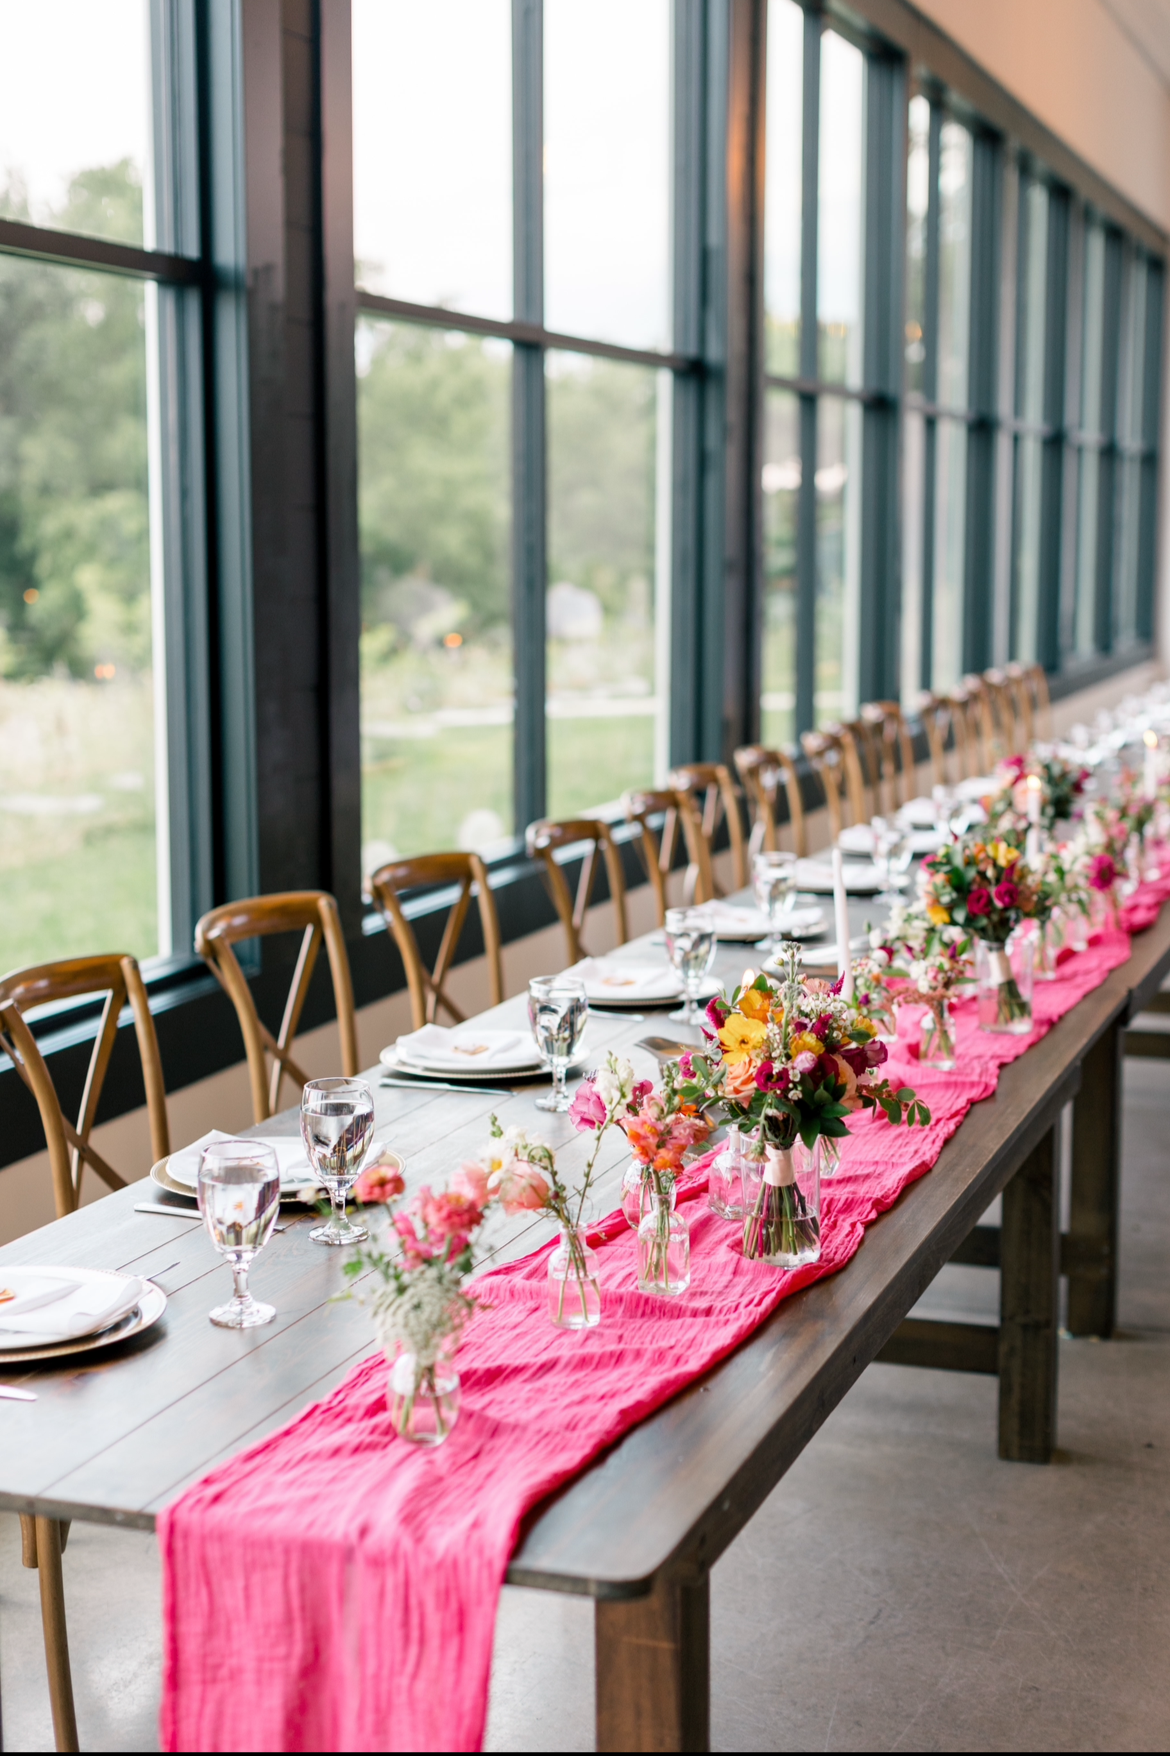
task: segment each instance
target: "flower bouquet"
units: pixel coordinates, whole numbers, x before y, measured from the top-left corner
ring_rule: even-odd
[[[369,1270],[374,1285],[352,1295],[371,1307],[378,1337],[391,1367],[387,1401],[394,1429],[405,1439],[434,1446],[446,1439],[459,1416],[460,1386],[453,1359],[458,1340],[477,1303],[463,1286],[474,1260],[473,1240],[484,1219],[487,1192],[458,1172],[449,1191],[437,1194],[426,1186],[391,1216],[385,1249],[371,1240],[359,1245],[343,1270],[351,1278]],[[355,1199],[391,1210],[405,1192],[400,1171],[376,1164],[362,1173],[354,1187]]]
[[[937,924],[921,906],[895,911],[886,931],[891,943],[885,949],[890,958],[892,970],[905,975],[908,983],[907,997],[922,1002],[927,1009],[920,1045],[920,1062],[940,1070],[952,1070],[956,1063],[950,1003],[959,987],[971,979],[972,935],[952,924]]]
[[[617,1111],[615,1120],[629,1141],[633,1157],[623,1185],[623,1211],[639,1237],[639,1290],[671,1297],[685,1291],[690,1279],[689,1228],[685,1219],[674,1211],[675,1187],[686,1152],[706,1139],[712,1126],[693,1102],[686,1101],[678,1088],[679,1064],[667,1063],[663,1090],[656,1093],[648,1081],[635,1086],[626,1107]]]
[[[716,1109],[750,1135],[744,1178],[744,1255],[786,1269],[817,1260],[820,1254],[819,1141],[847,1135],[844,1117],[863,1108],[881,1108],[892,1122],[928,1122],[929,1112],[908,1088],[895,1089],[872,1075],[888,1056],[872,1021],[828,983],[802,980],[799,949],[791,945],[781,952],[779,981],[749,971],[729,1000],[714,998],[708,1005],[707,1049],[687,1055],[680,1064],[682,1097],[702,1110]]]
[[[1033,875],[1022,859],[1019,848],[1002,838],[985,842],[970,835],[949,844],[925,861],[922,898],[929,921],[940,928],[952,924],[967,929],[978,941],[976,974],[982,1028],[1022,1035],[1031,1028],[1031,941],[1020,944],[1020,972],[1014,971],[1007,943],[1022,920],[1034,917],[1038,889]]]
[[[1059,824],[1072,822],[1082,808],[1082,800],[1091,771],[1075,760],[1069,760],[1053,746],[1037,745],[1027,755],[1017,755],[1001,763],[999,771],[1004,783],[1002,789],[988,804],[988,820],[1001,833],[1013,828],[1023,837],[1030,823],[1027,809],[1029,776],[1040,780],[1040,824],[1049,836],[1054,836]]]

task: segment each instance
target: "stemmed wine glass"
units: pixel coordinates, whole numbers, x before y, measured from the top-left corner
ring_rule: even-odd
[[[255,1256],[268,1241],[279,1210],[280,1172],[274,1147],[258,1140],[230,1139],[209,1145],[203,1152],[197,1179],[197,1201],[207,1232],[217,1250],[227,1258],[233,1271],[234,1295],[231,1301],[210,1311],[209,1320],[217,1326],[241,1329],[267,1324],[275,1318],[275,1306],[256,1301],[248,1290],[248,1273]]]
[[[796,855],[789,852],[764,850],[755,854],[753,861],[753,882],[757,903],[768,919],[770,932],[765,943],[771,957],[777,954],[785,936],[783,930],[784,923],[792,915],[796,894]]]
[[[901,900],[901,892],[912,857],[909,837],[895,819],[878,816],[871,821],[874,838],[874,862],[882,878],[882,890],[876,901],[889,908]]]
[[[368,1238],[367,1228],[352,1223],[345,1214],[346,1197],[361,1170],[374,1131],[374,1101],[368,1084],[353,1078],[333,1077],[310,1081],[303,1087],[300,1123],[306,1153],[317,1180],[328,1190],[333,1208],[329,1220],[309,1233],[311,1240],[329,1246],[348,1245]]]
[[[716,950],[716,932],[708,917],[696,909],[667,909],[665,916],[665,946],[671,963],[682,979],[685,996],[684,1006],[668,1016],[673,1021],[698,1027],[703,1017],[697,1003],[703,981],[711,967]]]
[[[552,1072],[553,1084],[551,1092],[535,1100],[536,1107],[546,1111],[563,1112],[571,1108],[565,1082],[567,1071],[579,1051],[588,1017],[588,1004],[584,982],[574,976],[558,975],[534,978],[529,982],[528,1011],[533,1037],[542,1059]]]

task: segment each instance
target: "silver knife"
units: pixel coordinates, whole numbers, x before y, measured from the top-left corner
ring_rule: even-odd
[[[36,1393],[13,1386],[0,1385],[0,1398],[19,1401],[34,1401],[38,1399]]]
[[[197,1221],[201,1220],[202,1216],[198,1210],[180,1207],[175,1204],[160,1202],[145,1203],[135,1204],[134,1211],[139,1213],[173,1215]]]
[[[429,1090],[445,1091],[504,1098],[514,1096],[513,1091],[501,1088],[493,1088],[485,1085],[459,1084],[430,1079],[400,1078],[384,1076],[379,1081],[380,1085],[421,1092]]]

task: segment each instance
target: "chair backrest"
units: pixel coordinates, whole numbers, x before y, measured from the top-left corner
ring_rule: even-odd
[[[1025,747],[1014,682],[1003,669],[991,669],[983,673],[983,684],[989,707],[989,717],[995,728],[993,754],[1001,760],[1021,752]]]
[[[1035,715],[1031,680],[1025,667],[1013,660],[1004,667],[1004,676],[1007,684],[1012,690],[1015,706],[1017,725],[1021,739],[1020,752],[1025,751],[1032,743],[1036,735]]]
[[[799,857],[807,855],[807,836],[799,773],[791,756],[784,750],[757,745],[738,748],[734,753],[734,761],[749,802],[752,824],[748,851],[753,854],[761,850],[775,851],[778,847],[777,804],[781,780],[785,788],[794,850]]]
[[[353,1078],[359,1071],[352,982],[336,901],[327,891],[308,890],[245,899],[215,908],[201,918],[195,929],[195,949],[207,962],[234,1004],[245,1044],[256,1124],[266,1120],[277,1110],[281,1084],[286,1075],[301,1087],[309,1080],[290,1052],[323,938],[330,965],[341,1044],[342,1072]],[[252,994],[232,946],[238,942],[291,931],[302,931],[302,942],[293,973],[278,1037],[274,1038],[259,1017]],[[273,1056],[270,1072],[265,1054]]]
[[[860,718],[853,721],[833,724],[823,728],[836,738],[840,749],[844,801],[848,804],[851,820],[855,824],[868,823],[873,815],[880,814],[882,804],[880,741],[873,727],[865,720]]]
[[[67,960],[26,969],[0,978],[0,1044],[37,1101],[48,1149],[57,1217],[77,1209],[84,1167],[87,1163],[111,1189],[125,1186],[126,1180],[95,1150],[90,1138],[123,1006],[129,1002],[133,1015],[147,1102],[153,1162],[166,1158],[170,1149],[165,1093],[156,1035],[139,967],[133,956],[115,954]],[[65,1117],[50,1073],[23,1014],[33,1008],[67,999],[106,994],[90,1061],[76,1126]]]
[[[844,785],[844,761],[842,741],[833,730],[824,729],[801,733],[802,747],[820,782],[829,814],[831,841],[836,842],[844,826],[842,798]]]
[[[369,895],[382,913],[397,943],[408,981],[414,1030],[435,1021],[440,1005],[458,1023],[466,1017],[444,988],[475,887],[494,1006],[503,1000],[501,948],[498,918],[485,864],[475,852],[448,852],[402,859],[381,866],[368,880]],[[400,897],[405,892],[429,886],[459,884],[459,894],[449,912],[433,971],[426,970],[414,932],[402,908]]]
[[[742,890],[749,882],[747,851],[737,787],[730,769],[723,763],[692,763],[678,766],[667,776],[667,786],[694,801],[712,872],[715,852],[714,843],[721,822],[726,820],[733,863],[734,887]],[[695,891],[694,900],[703,900],[697,895],[698,875],[688,872],[688,890]],[[700,863],[692,850],[691,866],[696,869]]]
[[[861,708],[861,719],[870,727],[871,739],[876,741],[880,788],[885,813],[890,814],[917,796],[917,767],[910,730],[899,702],[886,700],[869,703]]]
[[[982,678],[968,677],[953,691],[950,699],[957,723],[962,722],[963,778],[971,778],[988,774],[994,765],[988,736],[986,702]]]
[[[948,786],[947,757],[947,741],[953,725],[952,704],[948,698],[927,692],[919,702],[917,711],[926,734],[930,756],[933,785]],[[956,761],[961,764],[959,752],[959,734],[955,730]]]
[[[667,888],[667,879],[673,863],[679,823],[690,805],[690,801],[671,790],[637,790],[627,792],[622,798],[627,821],[638,825],[640,832],[638,844],[653,892],[659,927],[664,926],[666,909],[670,906]],[[663,818],[661,840],[651,819]]]
[[[572,965],[588,954],[580,938],[599,865],[598,852],[604,859],[615,916],[616,943],[625,944],[628,938],[625,885],[620,853],[605,822],[599,819],[541,820],[529,825],[526,834],[526,847],[530,858],[540,858],[544,864],[553,901],[565,933],[568,962]],[[555,858],[556,851],[583,843],[588,844],[581,870],[575,899],[571,897],[562,867]]]
[[[1025,668],[1025,677],[1031,692],[1035,737],[1051,740],[1052,727],[1051,700],[1047,674],[1042,664],[1035,663]]]

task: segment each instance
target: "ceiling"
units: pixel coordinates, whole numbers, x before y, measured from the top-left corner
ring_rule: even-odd
[[[1101,4],[1125,33],[1153,70],[1166,89],[1170,93],[1170,0],[1100,0]]]

